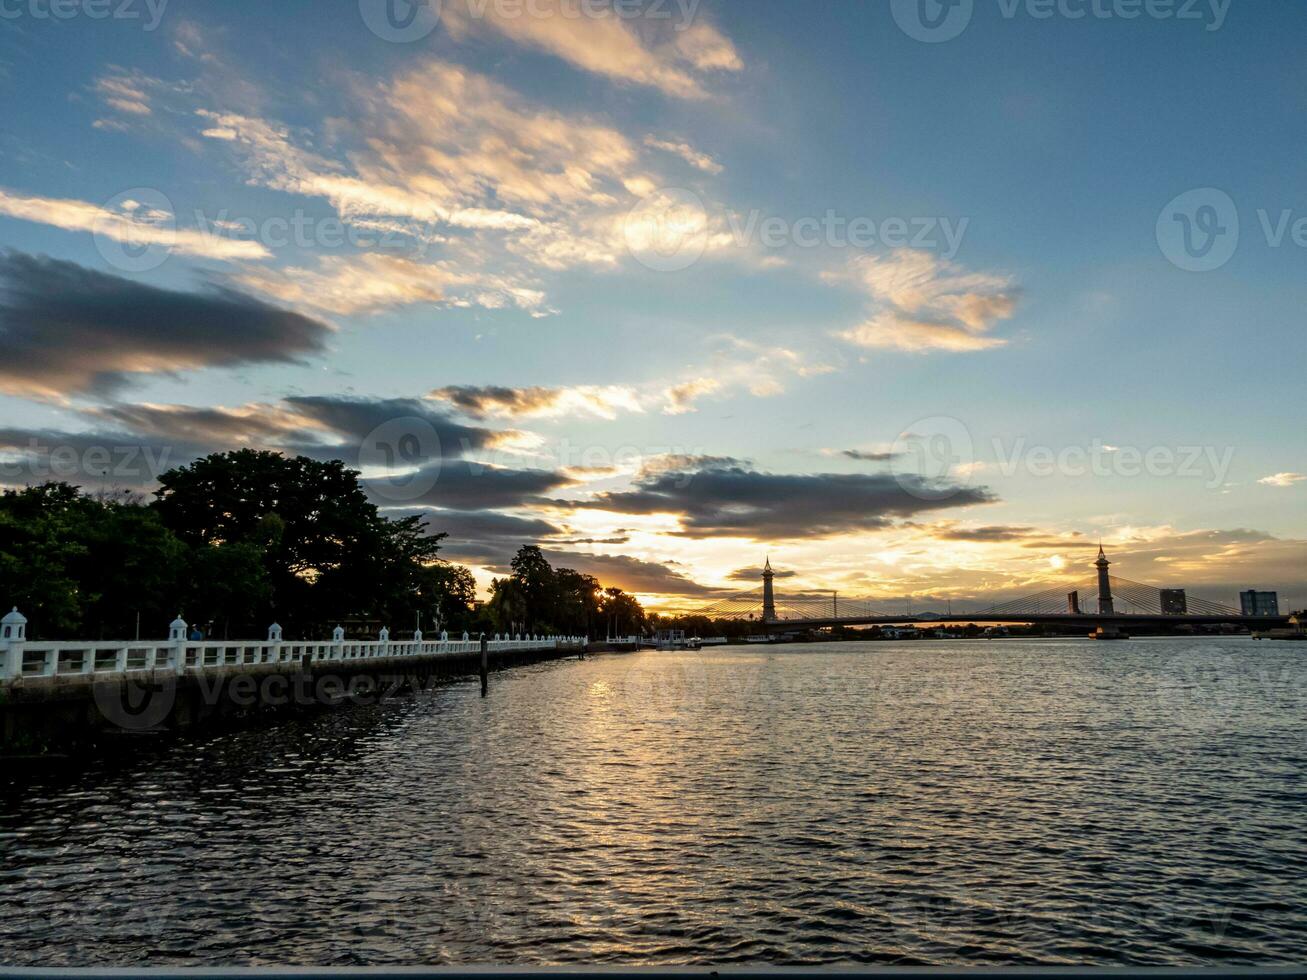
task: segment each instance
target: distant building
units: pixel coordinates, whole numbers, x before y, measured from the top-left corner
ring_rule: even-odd
[[[1274,617],[1279,616],[1279,606],[1278,593],[1273,591],[1264,591],[1248,590],[1240,593],[1242,615],[1249,617]]]
[[[1068,593],[1067,600],[1067,612],[1072,615],[1077,615],[1081,614],[1080,598],[1078,590]]]
[[[1186,615],[1188,611],[1187,606],[1187,597],[1185,589],[1162,589],[1160,595],[1161,613],[1165,615]]]

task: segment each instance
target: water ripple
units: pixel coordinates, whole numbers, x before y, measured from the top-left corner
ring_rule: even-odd
[[[494,676],[487,700],[471,685],[239,731],[141,742],[131,757],[99,760],[86,769],[9,777],[0,804],[0,942],[11,965],[90,965],[551,963],[658,964],[1267,964],[1301,962],[1306,955],[1307,661],[1293,645],[1231,641],[1143,641],[1110,646],[1079,641],[885,644],[639,655],[540,665]]]

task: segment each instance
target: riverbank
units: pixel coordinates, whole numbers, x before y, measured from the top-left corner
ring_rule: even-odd
[[[373,644],[286,645],[295,656],[251,654],[268,646],[225,646],[222,660],[206,663],[202,652],[187,664],[183,647],[181,666],[115,670],[99,674],[89,671],[60,673],[60,655],[54,654],[54,672],[22,676],[0,683],[0,753],[6,756],[40,756],[49,754],[93,752],[108,742],[120,747],[123,734],[160,734],[209,725],[238,724],[266,717],[378,703],[392,696],[418,692],[461,678],[548,660],[584,656],[585,641],[550,640],[487,642],[484,655],[477,642],[395,643],[394,651],[372,649],[366,657],[347,658],[348,651]],[[88,663],[93,664],[97,651],[90,650]],[[227,657],[248,662],[226,663]]]

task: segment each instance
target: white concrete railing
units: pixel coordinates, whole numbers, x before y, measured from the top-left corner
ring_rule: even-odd
[[[3,660],[0,684],[26,678],[81,677],[106,676],[139,671],[174,671],[181,674],[256,665],[301,663],[307,657],[311,663],[354,662],[399,657],[449,657],[480,652],[480,640],[465,636],[462,640],[423,640],[418,632],[412,640],[357,641],[340,639],[329,641],[236,640],[88,641],[29,642],[21,632],[14,638],[0,638],[0,656]],[[490,654],[533,650],[584,649],[586,637],[496,637],[487,641]],[[280,637],[278,627],[269,635]]]

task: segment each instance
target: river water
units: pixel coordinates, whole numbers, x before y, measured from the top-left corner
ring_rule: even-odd
[[[209,735],[137,736],[130,756],[5,778],[0,814],[0,961],[22,965],[413,964],[518,963],[1283,964],[1307,959],[1307,646],[1238,640],[912,642],[725,649],[694,654],[647,653],[544,664],[493,675],[486,700],[475,683],[459,683],[413,697]]]

